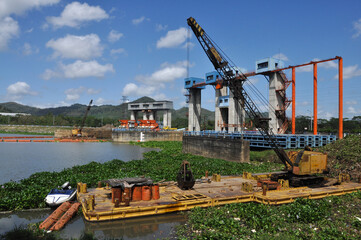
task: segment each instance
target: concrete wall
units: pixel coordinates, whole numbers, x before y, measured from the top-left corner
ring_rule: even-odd
[[[230,139],[210,137],[188,136],[183,136],[183,152],[206,157],[223,159],[225,160],[239,162],[249,162],[250,156],[250,150],[249,141],[245,141],[240,139]]]
[[[146,132],[134,131],[119,131],[117,132],[112,132],[112,140],[115,142],[122,142],[139,141],[141,133],[145,134],[144,135],[144,141],[182,141],[183,133],[182,131],[175,131],[155,132],[150,132],[144,131]]]

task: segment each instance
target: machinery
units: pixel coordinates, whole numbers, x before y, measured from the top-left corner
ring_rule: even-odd
[[[195,180],[190,167],[190,163],[189,162],[184,160],[181,165],[180,168],[180,169],[177,175],[177,180],[178,186],[180,189],[187,190],[192,189],[195,183]]]
[[[118,120],[120,123],[119,127],[123,129],[149,129],[154,131],[158,131],[160,130],[159,125],[156,121],[157,120]]]
[[[258,130],[263,136],[275,152],[285,166],[285,171],[274,173],[271,177],[272,180],[285,179],[289,180],[290,185],[295,186],[309,185],[321,182],[324,178],[319,176],[315,176],[315,174],[327,172],[327,155],[320,153],[305,150],[296,153],[292,152],[288,154],[281,148],[280,148],[276,138],[272,131],[269,130],[268,123],[271,119],[263,117],[260,111],[250,96],[245,90],[245,84],[248,80],[246,76],[235,66],[230,65],[231,61],[226,56],[206,33],[202,27],[198,24],[194,18],[191,17],[186,20],[200,44],[219,75],[218,76],[216,89],[219,89],[223,87],[228,87],[233,94],[235,100],[239,101],[241,105],[245,110],[250,119]]]
[[[90,112],[91,105],[93,101],[92,99],[89,103],[89,104],[87,108],[84,116],[82,120],[81,124],[79,128],[74,128],[72,131],[72,136],[75,137],[82,137],[82,130],[84,126],[89,110]]]

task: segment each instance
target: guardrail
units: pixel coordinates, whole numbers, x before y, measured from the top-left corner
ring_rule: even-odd
[[[303,148],[307,146],[314,147],[319,147],[324,146],[337,140],[336,135],[319,135],[285,134],[280,134],[275,136],[281,148],[288,149],[299,148]],[[261,148],[271,148],[271,147],[261,134],[254,131],[248,131],[231,133],[218,131],[187,131],[182,134],[185,136],[190,136],[213,137],[218,138],[241,139],[250,141],[250,147]]]

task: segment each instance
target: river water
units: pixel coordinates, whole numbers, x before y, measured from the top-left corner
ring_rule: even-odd
[[[35,172],[48,171],[60,171],[66,168],[72,167],[76,165],[82,165],[93,161],[101,163],[115,159],[126,161],[143,158],[143,153],[150,151],[155,149],[144,148],[133,145],[109,142],[104,142],[100,143],[94,142],[65,143],[55,142],[27,142],[23,143],[19,142],[0,142],[0,184],[13,180],[16,181],[28,177]],[[7,134],[0,134],[0,137],[9,136],[15,136]]]
[[[28,177],[35,172],[46,171],[59,171],[73,166],[86,164],[92,161],[100,162],[104,162],[116,159],[126,161],[142,159],[144,153],[155,149],[143,148],[138,146],[108,142],[100,143],[93,143],[89,142],[81,143],[60,143],[54,142],[22,143],[0,142],[0,184],[7,182],[11,180],[16,181]],[[174,227],[185,222],[185,217],[181,214],[168,214],[157,216],[105,222],[101,223],[91,223],[84,220],[82,216],[78,216],[70,221],[60,232],[60,237],[64,239],[79,238],[83,231],[90,232],[100,239],[154,239],[168,237],[172,234]],[[10,213],[0,213],[0,235],[12,229],[16,226],[25,225],[42,221],[52,212],[49,210],[42,210],[40,211],[29,211]],[[7,136],[14,136],[7,134],[0,134],[0,137]]]

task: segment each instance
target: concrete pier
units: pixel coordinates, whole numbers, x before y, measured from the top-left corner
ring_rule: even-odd
[[[199,131],[201,130],[200,126],[201,122],[201,89],[195,88],[191,89],[189,89],[189,101],[188,106],[189,110],[188,115],[189,113],[188,120],[188,129],[191,131]]]

